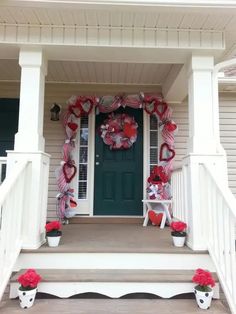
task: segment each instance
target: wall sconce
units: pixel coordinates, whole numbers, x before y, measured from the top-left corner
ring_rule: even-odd
[[[51,120],[54,121],[58,121],[59,119],[59,115],[61,110],[61,106],[55,103],[54,103],[51,108],[50,110],[51,114]]]

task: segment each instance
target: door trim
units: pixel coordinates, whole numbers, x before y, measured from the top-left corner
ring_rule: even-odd
[[[78,215],[85,215],[94,216],[94,190],[95,168],[95,123],[96,113],[94,108],[89,116],[88,127],[89,127],[88,148],[88,164],[87,199],[83,200],[84,199],[77,199],[79,208]],[[150,154],[149,150],[150,142],[149,136],[150,130],[150,122],[149,115],[143,109],[143,199],[146,195],[146,180],[149,175],[149,166]],[[78,174],[77,172],[75,183],[73,187],[78,192]],[[78,160],[78,145],[76,145],[77,148],[74,155],[74,160]],[[101,217],[117,217],[115,216],[105,216],[105,215]],[[143,208],[143,216],[144,214],[144,206]],[[116,216],[119,217],[125,217],[123,216]],[[137,217],[143,217],[141,216],[134,216]],[[127,218],[130,216],[124,216]]]

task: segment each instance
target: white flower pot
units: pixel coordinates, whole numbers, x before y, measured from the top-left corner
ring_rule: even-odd
[[[37,288],[34,289],[25,291],[23,291],[19,289],[18,288],[18,292],[20,303],[21,308],[26,309],[32,307],[32,306],[34,303],[35,298],[37,290]]]
[[[207,292],[200,291],[194,288],[195,297],[199,308],[204,309],[209,309],[211,304],[211,301],[213,296],[213,292],[212,288],[211,291]]]
[[[184,246],[186,237],[185,236],[181,236],[177,237],[178,236],[172,236],[174,246],[178,247],[182,247]]]
[[[47,236],[48,246],[51,247],[57,247],[59,244],[61,237],[62,236],[51,237]]]

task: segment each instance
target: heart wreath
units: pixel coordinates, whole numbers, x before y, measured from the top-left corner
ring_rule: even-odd
[[[69,183],[72,181],[76,174],[77,170],[77,169],[73,162],[69,160],[70,161],[65,162],[62,169],[63,169],[63,172],[65,179],[66,182]]]
[[[99,128],[99,132],[103,141],[107,145],[109,145],[111,150],[129,149],[135,142],[137,138],[137,131],[138,125],[135,120],[135,119],[127,114],[113,114],[112,112]]]
[[[167,143],[163,143],[161,146],[160,151],[160,161],[164,161],[168,162],[174,158],[175,157],[175,153],[174,149],[171,149]]]

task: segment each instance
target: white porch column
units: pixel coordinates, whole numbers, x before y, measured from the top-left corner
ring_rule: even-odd
[[[44,152],[43,123],[44,111],[44,92],[45,78],[47,67],[46,61],[42,49],[24,48],[20,50],[19,59],[19,63],[21,67],[20,102],[19,119],[18,132],[15,137],[15,144],[14,151],[8,151],[7,174],[11,172],[13,164],[21,160],[29,160],[31,163],[30,171],[27,175],[24,200],[24,210],[22,222],[22,247],[26,249],[35,249],[41,246],[45,241],[45,225],[47,209],[48,182],[49,170],[49,158],[51,157]]]
[[[26,151],[44,151],[43,124],[44,98],[44,92],[45,78],[47,70],[47,62],[41,49],[31,49],[21,49],[19,56],[19,63],[21,67],[20,101],[19,119],[18,132],[15,137],[15,150]]]
[[[186,205],[188,217],[188,245],[195,250],[203,250],[207,249],[207,231],[208,227],[207,214],[204,208],[204,203],[200,194],[201,190],[200,187],[204,185],[204,182],[200,182],[199,177],[199,168],[201,163],[209,163],[215,166],[218,172],[221,172],[223,178],[227,179],[227,168],[226,157],[223,149],[220,144],[219,131],[219,126],[218,113],[219,109],[214,100],[215,93],[218,89],[214,75],[214,58],[211,56],[192,56],[189,64],[188,79],[188,94],[189,116],[189,137],[187,151],[187,155],[184,159],[184,171],[186,195]],[[207,192],[204,199],[207,201]],[[207,185],[204,189],[207,190]]]

